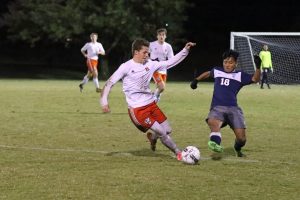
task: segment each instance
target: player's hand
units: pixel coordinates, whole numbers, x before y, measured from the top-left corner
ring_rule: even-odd
[[[110,110],[109,105],[105,105],[103,106],[102,107],[102,112],[105,113],[110,113]]]
[[[254,61],[257,69],[260,69],[261,63],[261,59],[258,55],[254,55]]]
[[[196,45],[196,43],[191,42],[187,42],[189,43],[186,43],[185,48],[186,49],[188,50],[192,47]]]
[[[197,87],[198,81],[199,80],[195,79],[191,82],[190,86],[192,89],[196,89]]]
[[[271,73],[275,72],[274,71],[272,67],[271,69]]]

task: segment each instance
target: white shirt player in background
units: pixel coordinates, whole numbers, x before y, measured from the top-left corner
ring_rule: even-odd
[[[81,52],[86,59],[86,64],[88,69],[87,73],[84,77],[81,83],[79,84],[80,92],[82,92],[83,88],[84,85],[88,82],[91,77],[93,77],[93,81],[94,83],[96,88],[96,92],[101,92],[101,90],[99,86],[98,75],[98,68],[97,70],[98,64],[98,56],[99,54],[104,56],[105,55],[105,51],[101,43],[97,42],[98,36],[98,34],[96,33],[91,33],[90,36],[91,42],[86,43],[81,49]]]
[[[167,35],[167,31],[165,28],[161,28],[157,30],[157,40],[150,43],[149,50],[150,48],[150,58],[151,60],[160,61],[164,61],[168,60],[174,56],[173,50],[171,45],[169,43],[165,42]],[[167,70],[165,69],[159,69],[159,70],[155,72],[153,76],[153,80],[155,81],[157,87],[154,94],[155,94],[156,100],[157,102],[158,100],[159,102],[161,93],[164,91],[166,83],[167,77]]]
[[[108,80],[105,85],[102,92],[100,102],[104,113],[110,112],[108,100],[108,96],[112,86],[120,80],[123,82],[123,91],[125,95],[128,106],[128,113],[132,121],[137,128],[144,133],[151,129],[152,135],[147,136],[150,142],[152,151],[153,150],[154,152],[157,139],[159,138],[164,145],[177,155],[177,160],[181,160],[181,151],[177,146],[170,136],[171,128],[168,122],[167,118],[157,105],[155,101],[155,98],[150,88],[150,82],[155,71],[169,68],[181,62],[188,54],[190,48],[196,44],[190,42],[186,44],[184,49],[167,61],[162,61],[160,62],[149,60],[149,41],[142,39],[136,39],[132,45],[132,52],[133,58],[122,64],[120,66]]]

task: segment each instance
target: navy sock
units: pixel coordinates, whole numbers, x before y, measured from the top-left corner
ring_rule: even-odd
[[[245,147],[246,141],[247,140],[243,141],[239,140],[235,140],[234,149],[237,151],[241,151],[241,149],[244,145]]]
[[[221,137],[217,135],[211,135],[210,138],[211,141],[213,141],[219,145],[221,144]]]

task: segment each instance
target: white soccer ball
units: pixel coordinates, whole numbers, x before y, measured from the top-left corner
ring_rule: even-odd
[[[182,161],[187,164],[197,164],[200,160],[200,152],[198,148],[194,146],[187,146],[187,147],[183,149],[182,154]]]

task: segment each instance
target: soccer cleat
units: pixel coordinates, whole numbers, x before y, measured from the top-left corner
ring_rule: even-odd
[[[102,91],[102,89],[98,88],[96,88],[96,92],[99,93],[103,92]]]
[[[153,151],[157,150],[156,149],[156,147],[157,139],[153,139],[152,137],[152,133],[151,132],[147,132],[147,137],[150,143],[150,149]]]
[[[79,84],[80,91],[81,93],[83,89],[83,85],[81,84]]]
[[[180,161],[182,160],[182,152],[178,152],[176,156],[177,160]]]
[[[239,157],[245,157],[247,156],[240,151],[234,151],[236,152],[236,156]]]
[[[212,151],[220,153],[223,152],[223,147],[222,146],[217,144],[217,143],[213,141],[209,141],[208,144],[209,149],[213,150]]]

